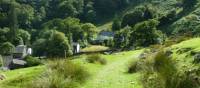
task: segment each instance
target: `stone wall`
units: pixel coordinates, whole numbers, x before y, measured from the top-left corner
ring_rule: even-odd
[[[3,67],[9,67],[9,65],[12,61],[13,60],[13,56],[11,55],[9,56],[2,56],[3,62]]]

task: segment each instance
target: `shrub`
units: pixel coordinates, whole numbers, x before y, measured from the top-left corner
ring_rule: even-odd
[[[130,40],[133,45],[134,43],[139,46],[148,46],[153,44],[157,44],[161,41],[157,41],[160,40],[161,35],[159,34],[163,34],[161,32],[156,29],[158,28],[156,28],[159,22],[157,20],[151,19],[153,20],[144,21],[135,25],[133,29],[133,32],[131,33]]]
[[[142,74],[141,79],[141,80],[143,84],[143,88],[165,88],[164,85],[164,83],[162,79],[157,72],[146,72]]]
[[[91,55],[90,55],[86,58],[87,62],[92,63],[99,63],[103,65],[107,64],[106,58],[105,60],[100,54],[93,54]]]
[[[35,58],[31,56],[27,56],[24,58],[27,63],[26,65],[27,67],[36,66],[42,64],[41,60],[37,58]]]
[[[34,81],[33,82],[31,87],[34,88],[76,88],[81,85],[80,84],[85,82],[85,80],[89,77],[89,73],[86,71],[85,71],[83,67],[77,64],[70,62],[72,61],[57,60],[55,61],[50,61],[48,65],[47,66],[47,70],[41,77]]]
[[[8,55],[12,54],[12,53],[14,50],[14,45],[13,44],[9,42],[6,42],[0,45],[0,54],[3,55]]]
[[[113,31],[117,31],[121,29],[121,21],[119,19],[115,18],[113,21],[112,28]]]
[[[158,53],[152,54],[145,60],[144,61],[142,65],[140,65],[140,67],[143,73],[142,75],[141,82],[144,83],[143,86],[145,88],[166,88],[165,85],[169,84],[171,80],[172,77],[171,76],[177,72],[176,67],[173,60],[172,61],[171,57],[167,56],[164,50],[159,50],[161,51],[156,52]],[[172,86],[171,88],[173,88]]]
[[[128,25],[131,26],[133,26],[138,23],[149,19],[153,19],[155,15],[154,12],[155,14],[155,12],[151,6],[140,6],[136,8],[131,12],[125,14],[122,20],[121,26],[124,27]]]
[[[72,49],[70,48],[72,48],[69,43],[69,40],[64,33],[56,31],[57,30],[50,30],[46,31],[42,31],[41,35],[43,36],[40,39],[36,40],[36,41],[33,45],[34,50],[35,50],[34,54],[38,56],[41,56],[46,55],[48,57],[65,57],[65,55],[69,56],[73,54],[72,51]]]
[[[1,55],[0,56],[0,67],[3,66],[3,59]]]
[[[131,31],[130,31],[132,28],[128,26],[122,29],[123,30],[118,31],[115,33],[113,43],[114,41],[114,48],[118,48],[116,49],[122,48],[120,49],[127,48],[129,46],[130,42],[129,38],[130,40],[130,35]]]
[[[177,69],[176,62],[170,57],[166,54],[166,51],[162,50],[161,50],[155,54],[148,57],[147,59],[143,60],[142,64],[137,66],[140,66],[142,72],[141,81],[143,83],[143,87],[146,88],[198,88],[199,85],[200,87],[200,82],[199,84],[200,78],[199,79],[200,72],[199,74],[200,70],[198,66],[198,68],[191,67],[187,68],[180,69],[182,70]]]
[[[134,61],[134,62],[129,63],[128,72],[129,73],[135,73],[137,70],[138,61]]]

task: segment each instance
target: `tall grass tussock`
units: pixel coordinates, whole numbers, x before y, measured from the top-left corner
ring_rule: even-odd
[[[86,71],[85,71],[83,67],[77,64],[73,63],[72,62],[67,60],[68,61],[62,60],[54,60],[56,61],[51,61],[47,64],[47,68],[46,71],[31,84],[31,88],[77,88],[82,84],[80,83],[84,83],[89,76],[89,73]],[[29,87],[30,88],[30,84]]]
[[[106,59],[101,56],[103,55],[97,54],[91,54],[93,55],[88,55],[86,59],[87,62],[90,63],[99,63],[103,65],[107,64],[107,63]]]
[[[143,88],[199,88],[200,84],[200,67],[198,66],[192,66],[187,68],[187,67],[180,69],[177,68],[177,64],[175,60],[168,54],[166,50],[162,49],[161,49],[155,53],[148,54],[148,55],[145,59],[141,59],[136,62],[133,63],[130,69],[130,66],[128,70],[133,69],[130,71],[134,71],[141,72],[141,78],[140,80],[143,85]]]

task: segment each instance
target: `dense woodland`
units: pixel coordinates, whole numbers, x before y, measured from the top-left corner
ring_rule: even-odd
[[[50,57],[63,57],[65,52],[63,51],[67,51],[67,55],[72,55],[72,51],[73,47],[71,46],[72,42],[76,42],[80,43],[82,47],[85,47],[93,41],[97,37],[98,32],[102,30],[97,28],[98,25],[101,25],[109,20],[113,22],[111,30],[110,28],[105,29],[115,32],[114,40],[108,40],[105,45],[115,48],[120,49],[132,47],[143,46],[148,46],[152,44],[162,43],[170,36],[178,33],[181,35],[187,32],[194,36],[198,36],[198,30],[199,26],[197,21],[199,20],[198,18],[199,11],[198,7],[197,0],[147,0],[149,1],[143,0],[0,0],[0,40],[1,54],[5,55],[10,53],[13,47],[22,44],[28,45],[34,49],[34,55],[38,56],[45,54]],[[184,18],[182,17],[187,16]]]

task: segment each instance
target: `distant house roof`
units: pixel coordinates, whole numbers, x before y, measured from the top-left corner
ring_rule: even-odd
[[[24,45],[19,45],[17,46],[16,47],[14,53],[22,53],[26,52],[26,46]]]
[[[102,31],[98,34],[102,36],[106,36],[113,37],[114,36],[114,32],[104,31]]]
[[[12,62],[14,64],[21,65],[25,65],[27,62],[23,60],[15,59],[13,59]]]
[[[73,42],[72,45],[74,46],[81,45],[79,43]]]
[[[113,39],[114,35],[114,32],[105,31],[101,31],[97,37],[96,40],[104,41],[105,40]]]

